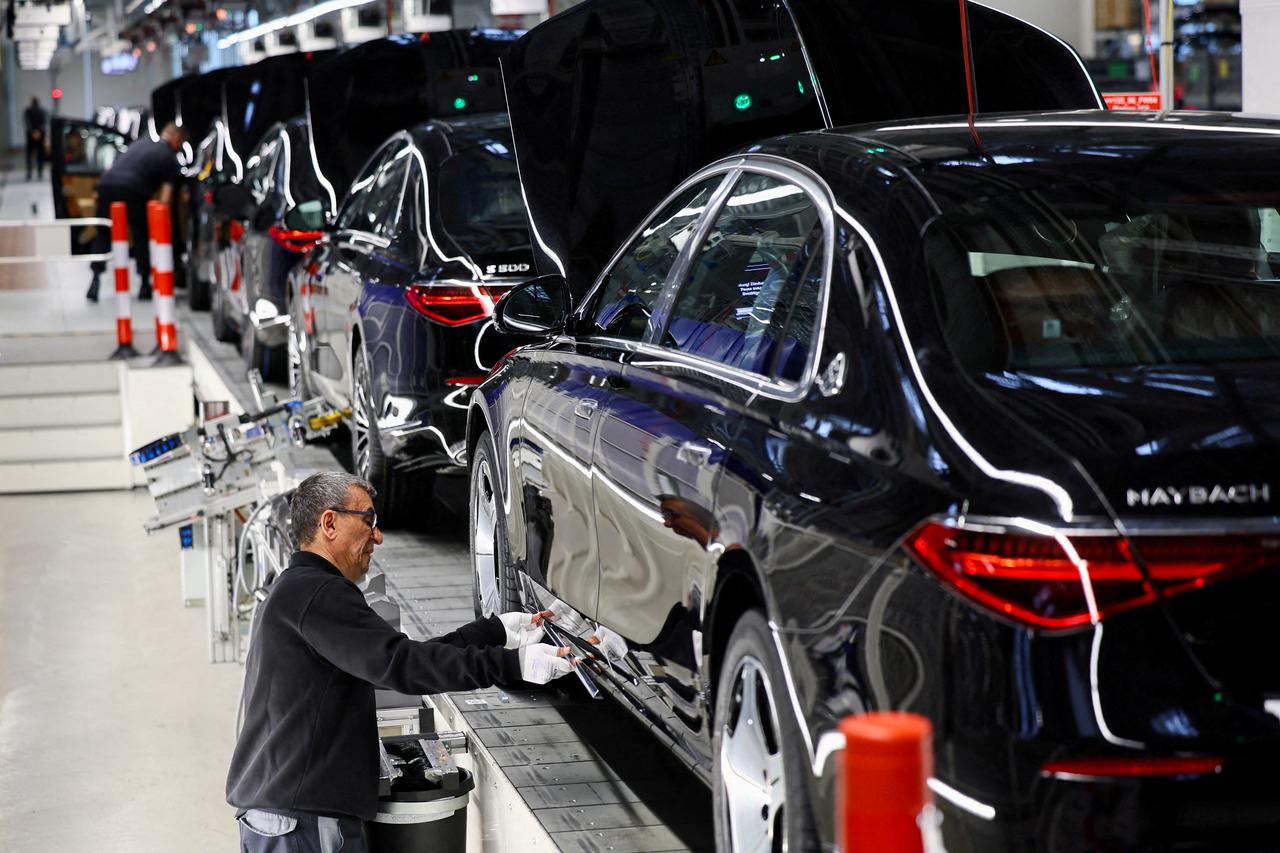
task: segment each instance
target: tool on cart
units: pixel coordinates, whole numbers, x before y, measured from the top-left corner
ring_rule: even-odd
[[[262,393],[260,377],[249,377],[260,409],[256,414],[226,414],[206,421],[204,425],[159,439],[132,452],[130,459],[144,468],[157,513],[143,525],[149,533],[181,525],[184,565],[189,555],[197,570],[183,573],[185,601],[205,600],[207,615],[210,662],[235,662],[242,658],[248,621],[258,592],[285,567],[293,548],[288,521],[288,495],[297,484],[291,452],[307,441],[330,432],[344,416],[319,400],[276,402],[272,395]],[[253,564],[252,582],[245,566],[251,556]]]

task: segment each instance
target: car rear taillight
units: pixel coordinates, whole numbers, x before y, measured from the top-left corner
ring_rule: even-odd
[[[409,285],[405,292],[405,298],[415,310],[432,320],[448,326],[458,326],[482,320],[492,315],[495,303],[514,285],[508,284],[499,285],[458,282]]]
[[[274,223],[268,230],[269,237],[279,245],[292,252],[302,253],[310,250],[323,235],[323,231],[288,229]]]
[[[488,377],[482,374],[478,376],[458,376],[447,378],[443,381],[446,386],[477,386],[482,383]]]
[[[1055,761],[1044,764],[1041,769],[1042,774],[1056,778],[1070,780],[1090,780],[1122,778],[1177,777],[1202,775],[1218,772],[1224,763],[1221,756],[1135,756],[1079,759]]]
[[[1247,534],[1157,536],[1081,535],[978,530],[927,521],[906,538],[905,546],[921,563],[961,593],[1007,617],[1040,629],[1067,629],[1090,624],[1108,615],[1153,601],[1159,595],[1168,596],[1200,588],[1211,582],[1280,561],[1280,536]],[[1150,576],[1144,576],[1132,551],[1136,546]]]

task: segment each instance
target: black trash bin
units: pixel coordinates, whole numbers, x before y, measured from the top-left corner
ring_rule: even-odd
[[[439,780],[427,778],[427,770],[431,765],[424,759],[398,765],[404,774],[390,783],[390,793],[379,796],[377,816],[365,824],[369,853],[465,853],[467,830],[467,802],[475,783],[470,773],[461,767]],[[423,754],[414,737],[395,737],[383,739],[388,752],[400,758],[414,759]]]

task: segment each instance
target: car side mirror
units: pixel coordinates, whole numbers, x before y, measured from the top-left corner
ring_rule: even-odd
[[[252,216],[256,208],[255,202],[249,189],[242,184],[228,183],[216,188],[214,195],[214,206],[219,213],[233,219],[246,220]]]
[[[550,274],[531,279],[509,291],[496,306],[494,317],[495,326],[504,333],[519,335],[549,336],[564,329],[569,315],[570,303],[567,283],[562,275]]]

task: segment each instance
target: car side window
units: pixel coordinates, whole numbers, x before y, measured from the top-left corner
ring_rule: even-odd
[[[426,240],[425,203],[422,183],[424,179],[419,165],[411,165],[404,189],[404,195],[397,221],[391,238],[400,251],[410,257],[416,256],[419,261],[426,259]]]
[[[797,378],[796,362],[802,372],[810,342],[797,336],[811,335],[816,302],[825,272],[822,224],[814,200],[799,186],[782,178],[746,172],[741,176],[692,259],[688,276],[676,297],[661,345],[761,375],[773,375],[775,370],[786,379]]]
[[[780,305],[775,308],[775,315],[780,331],[776,338],[782,345],[773,347],[771,372],[776,378],[795,383],[801,380],[816,338],[823,286],[826,275],[826,256],[821,224],[815,226],[815,238],[804,246],[807,268],[790,305]]]
[[[387,152],[383,150],[375,155],[360,174],[352,183],[343,202],[335,223],[338,230],[368,230],[364,223],[367,222],[365,210],[369,200],[371,190],[381,165],[385,162]]]
[[[594,304],[585,316],[593,318],[584,333],[639,341],[643,337],[654,306],[681,251],[694,234],[700,216],[723,180],[723,175],[716,175],[690,187],[654,216],[603,279],[597,291]]]
[[[387,160],[374,177],[368,200],[363,212],[364,230],[389,237],[393,236],[402,196],[412,157],[407,154],[409,149],[401,148]]]

